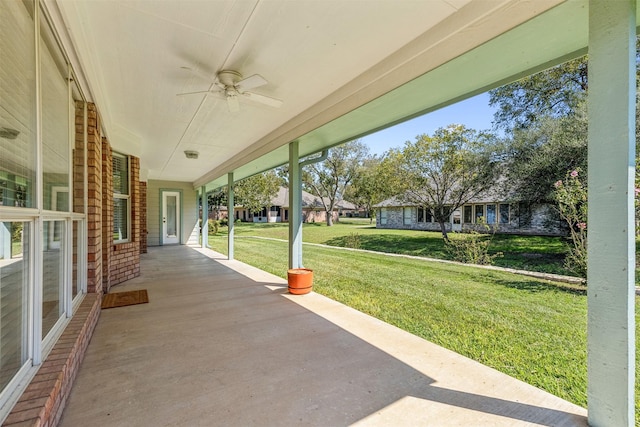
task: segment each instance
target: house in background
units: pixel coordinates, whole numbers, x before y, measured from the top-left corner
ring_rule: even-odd
[[[270,222],[289,222],[289,191],[287,187],[280,187],[277,194],[271,201],[271,205],[268,210],[266,206],[258,213],[253,213],[239,205],[234,208],[234,212],[235,219],[247,222],[263,223]],[[307,223],[312,222],[326,222],[326,213],[322,201],[317,196],[302,190],[302,214],[303,222]],[[332,214],[334,222],[344,215],[353,215],[358,212],[357,208],[353,203],[343,200],[337,202]]]
[[[483,196],[477,197],[451,213],[449,220],[445,225],[447,231],[460,232],[474,230],[482,232],[486,229],[478,224],[485,223],[496,229],[496,233],[515,234],[566,236],[566,227],[551,204],[529,204],[505,200],[490,192]],[[431,231],[440,231],[440,224],[435,221],[431,210],[420,207],[399,197],[390,198],[374,206],[377,210],[376,221],[376,228],[397,229],[407,229]]]

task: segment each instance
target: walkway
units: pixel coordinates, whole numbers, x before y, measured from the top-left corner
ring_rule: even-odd
[[[236,261],[228,261],[213,251],[176,246],[150,249],[142,258],[142,275],[112,290],[148,289],[150,304],[103,310],[61,422],[61,426],[253,426],[437,425],[512,426],[517,425],[586,426],[586,410],[317,294],[294,296],[287,294],[284,280]]]

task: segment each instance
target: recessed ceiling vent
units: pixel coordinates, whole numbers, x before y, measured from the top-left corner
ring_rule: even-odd
[[[187,159],[197,159],[199,155],[200,154],[196,151],[185,150],[184,153]]]

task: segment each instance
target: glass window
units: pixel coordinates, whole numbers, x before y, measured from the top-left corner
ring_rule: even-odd
[[[486,207],[486,220],[487,224],[495,224],[496,222],[496,205],[494,204],[488,204]]]
[[[499,218],[500,224],[508,224],[509,222],[509,204],[500,204],[499,207]]]
[[[381,225],[386,225],[387,223],[387,209],[385,208],[381,208],[380,211],[380,221]]]
[[[42,133],[43,175],[43,206],[45,210],[64,211],[69,211],[69,189],[70,139],[69,132],[70,124],[69,91],[68,84],[69,80],[68,67],[52,34],[47,25],[43,23],[41,31],[42,37],[40,41],[41,75]]]
[[[0,314],[0,391],[4,389],[15,374],[28,359],[27,346],[28,285],[30,281],[29,255],[30,229],[30,222],[1,222],[0,227],[0,299],[1,303]]]
[[[422,223],[425,222],[425,215],[424,217],[425,209],[420,207],[418,208],[417,209],[417,221],[418,223]]]
[[[470,205],[466,205],[463,209],[463,222],[465,223],[469,223],[469,224],[473,222],[472,206]]]
[[[430,209],[426,209],[425,221],[428,223],[432,223],[433,221],[433,215],[431,210]]]
[[[113,152],[112,160],[113,166],[114,215],[113,225],[114,241],[119,242],[127,241],[129,238],[129,166],[127,157]]]
[[[44,338],[53,327],[63,312],[63,306],[64,266],[65,221],[44,221],[44,235],[42,251],[43,274],[42,315],[42,337]]]
[[[404,225],[410,225],[412,222],[412,212],[413,208],[409,207],[404,207],[403,212],[403,221]]]
[[[2,23],[0,27],[0,52],[2,53],[0,71],[0,206],[35,207],[36,159],[36,125],[35,42],[32,3],[13,1],[0,1],[0,15]]]
[[[482,221],[484,218],[484,205],[474,205],[475,211],[475,222],[478,223],[482,222]]]

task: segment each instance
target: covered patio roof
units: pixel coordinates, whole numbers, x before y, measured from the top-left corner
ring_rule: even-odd
[[[530,425],[551,426],[586,426],[586,410],[545,392],[315,293],[297,297],[286,293],[286,281],[207,249],[178,246],[151,249],[142,259],[142,275],[119,287],[119,291],[147,288],[150,304],[117,308],[103,311],[60,423],[61,427],[84,425],[116,426],[127,425],[418,425],[459,426],[463,425],[506,426]]]
[[[298,139],[301,157],[439,108],[586,52],[588,27],[587,0],[519,0],[347,1],[299,1],[293,2],[220,0],[213,2],[190,1],[172,2],[120,1],[97,2],[57,1],[47,2],[52,19],[64,22],[65,35],[77,50],[71,58],[83,72],[79,77],[90,99],[100,105],[106,132],[114,149],[140,157],[142,178],[192,182],[195,188],[207,184],[207,190],[225,185],[229,171],[237,180],[288,162],[287,144]],[[217,71],[234,69],[246,77],[260,73],[269,83],[252,91],[282,100],[282,107],[274,108],[250,101],[240,102],[240,111],[232,113],[219,95],[196,94],[181,96],[177,94],[213,89]],[[186,159],[184,151],[199,151],[198,160]]]

